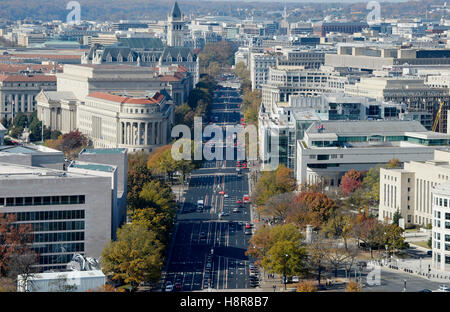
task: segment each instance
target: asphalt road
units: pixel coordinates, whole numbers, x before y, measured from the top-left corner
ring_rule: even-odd
[[[175,238],[166,275],[166,282],[179,283],[182,287],[181,291],[193,291],[200,290],[210,287],[216,289],[235,289],[250,288],[249,273],[249,266],[250,260],[245,254],[251,235],[244,234],[246,221],[250,223],[250,208],[248,204],[237,204],[238,200],[243,200],[243,196],[248,194],[248,169],[242,169],[242,174],[238,174],[236,170],[236,160],[225,160],[204,161],[202,167],[191,174],[188,190],[185,194],[185,200],[182,210],[177,216],[178,228]],[[242,101],[237,90],[217,91],[212,109],[211,122],[222,126],[240,124],[241,117],[239,105]],[[204,200],[204,207],[200,212],[197,208],[197,200]],[[218,217],[221,212],[229,213],[228,216]],[[229,196],[220,195],[221,190]],[[235,146],[234,157],[238,157]],[[238,212],[233,212],[233,208],[238,208]],[[208,265],[208,254],[211,260]]]

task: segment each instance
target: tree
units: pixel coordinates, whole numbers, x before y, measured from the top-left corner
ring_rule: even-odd
[[[328,222],[321,228],[324,234],[331,238],[340,238],[344,240],[344,245],[346,250],[348,249],[347,240],[351,237],[352,233],[353,224],[352,219],[350,215],[343,215],[337,214],[328,220]]]
[[[261,177],[256,184],[254,193],[252,194],[253,200],[258,206],[264,205],[267,201],[269,199],[276,195],[289,192],[293,192],[296,188],[296,182],[293,176],[293,173],[291,169],[287,168],[283,165],[279,165],[275,171],[267,171],[263,172]]]
[[[292,223],[287,223],[289,224],[278,225],[271,228],[264,226],[260,227],[255,233],[250,240],[248,249],[246,253],[248,255],[256,258],[258,263],[262,263],[269,251],[273,246],[277,242],[283,241],[287,241],[292,242],[298,246],[302,245],[302,235],[298,228]]]
[[[24,129],[24,128],[28,127],[29,123],[28,122],[28,117],[22,112],[18,112],[15,116],[13,120],[13,123],[14,127],[19,127]]]
[[[287,220],[295,223],[301,227],[303,227],[309,224],[313,225],[315,227],[319,227],[323,224],[333,215],[337,208],[336,202],[326,195],[322,193],[314,192],[302,192],[295,200],[293,204],[292,212]]]
[[[141,224],[146,226],[157,234],[158,239],[162,242],[166,243],[168,239],[168,235],[172,229],[175,218],[176,210],[176,206],[175,197],[170,187],[160,181],[152,180],[144,185],[140,194],[140,209],[135,210],[133,217],[133,221],[136,223]]]
[[[388,225],[384,225],[384,245],[388,247],[388,252],[391,252],[391,250],[400,250],[405,248],[409,246],[408,245],[405,241],[405,237],[404,239],[403,234],[404,230],[394,223]]]
[[[402,217],[400,212],[399,211],[398,209],[394,214],[393,217],[393,224],[397,225],[398,227],[399,225],[399,219]]]
[[[268,200],[265,205],[261,206],[259,210],[262,215],[270,216],[275,219],[278,219],[282,221],[285,221],[287,217],[292,206],[292,204],[296,197],[296,194],[292,192],[288,193],[284,193],[276,195]]]
[[[147,167],[151,170],[153,174],[163,174],[165,179],[171,181],[172,176],[176,169],[176,163],[171,154],[171,145],[166,145],[157,148],[151,153],[147,163]]]
[[[319,235],[315,236],[313,242],[307,246],[307,252],[308,258],[307,256],[308,273],[315,272],[317,277],[318,283],[320,286],[322,273],[327,267],[327,259],[328,247],[325,240],[323,236],[319,232]]]
[[[267,226],[263,225],[263,226],[259,228],[249,240],[249,246],[246,252],[246,255],[255,258],[257,264],[261,264],[261,262],[265,257],[267,252],[272,244],[271,233],[271,229]]]
[[[250,78],[250,72],[247,68],[247,67],[244,62],[240,62],[235,65],[234,72],[237,77],[242,80],[246,79],[249,80]]]
[[[346,248],[342,248],[339,243],[340,242],[334,241],[329,241],[328,244],[327,248],[328,250],[326,258],[328,263],[333,270],[334,270],[335,276],[336,278],[339,269],[344,266],[344,264],[349,256],[349,255]]]
[[[370,251],[371,258],[373,258],[372,252],[374,248],[377,248],[384,243],[384,227],[376,218],[368,217],[364,217],[361,221],[357,221],[354,225],[354,232],[359,241],[360,239]]]
[[[128,167],[127,180],[127,202],[129,210],[132,213],[136,208],[141,208],[141,204],[140,193],[143,189],[144,185],[152,180],[152,176],[150,171],[146,166],[139,165],[135,167]]]
[[[142,282],[157,282],[160,276],[160,272],[163,264],[162,252],[163,246],[157,239],[155,233],[149,230],[144,226],[131,223],[123,226],[117,233],[117,240],[108,244],[102,253],[104,274],[112,274],[112,279],[129,284],[134,288]]]
[[[362,178],[361,173],[353,169],[351,169],[342,177],[341,181],[340,188],[344,196],[347,196],[355,191],[361,187],[362,183]]]
[[[306,273],[306,251],[304,247],[300,247],[295,241],[283,240],[282,241],[278,241],[268,250],[267,255],[262,261],[262,265],[267,272],[273,273],[282,274],[285,280],[287,276],[298,276],[302,275]]]
[[[16,218],[15,214],[1,214],[0,216],[0,276],[6,276],[11,265],[11,261],[20,259],[22,255],[33,254],[30,246],[34,238],[32,232],[31,224],[16,224]],[[22,273],[20,269],[18,272]]]

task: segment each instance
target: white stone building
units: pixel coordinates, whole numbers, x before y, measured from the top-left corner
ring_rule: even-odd
[[[449,144],[450,135],[428,131],[417,121],[402,121],[390,120],[366,121],[326,121],[316,122],[305,131],[303,140],[297,140],[297,151],[296,178],[299,183],[305,182],[309,184],[321,182],[331,186],[338,186],[342,177],[348,170],[353,169],[360,171],[369,169],[379,164],[385,164],[396,157],[400,162],[415,161],[424,161],[433,159],[435,149]]]
[[[170,141],[170,131],[174,122],[174,107],[162,93],[157,93],[147,96],[141,93],[134,97],[128,93],[123,94],[117,93],[93,92],[86,97],[86,101],[79,105],[77,111],[78,129],[89,137],[93,142],[94,147],[99,148],[125,148],[132,152],[142,150],[152,151],[155,147],[168,144]]]

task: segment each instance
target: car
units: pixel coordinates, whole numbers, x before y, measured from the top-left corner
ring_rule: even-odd
[[[211,268],[211,264],[209,261],[206,265],[206,268]]]
[[[225,195],[225,192],[224,191],[220,191],[219,194],[221,195]]]
[[[176,290],[181,290],[182,288],[182,284],[180,283],[175,283],[175,286],[174,286]]]
[[[201,232],[199,235],[200,239],[206,239],[206,233],[205,232]]]
[[[249,195],[245,195],[244,194],[243,199],[244,204],[249,203],[250,203],[250,200]]]
[[[444,292],[450,292],[450,287],[448,285],[442,284],[443,285],[439,285],[439,291]]]
[[[430,249],[428,252],[427,250],[427,255],[430,256],[432,256],[432,252]]]
[[[241,204],[242,202],[239,198],[236,202],[237,204]]]
[[[172,292],[174,288],[173,284],[169,281],[166,283],[165,291],[168,292]]]
[[[250,229],[251,227],[251,225],[247,222],[245,225],[246,230],[247,229]]]
[[[229,195],[225,193],[224,196],[224,198],[228,198],[229,196]]]
[[[298,283],[299,281],[299,277],[297,276],[293,276],[292,279],[293,284],[294,283]]]
[[[418,292],[432,292],[432,290],[428,289],[423,289]]]
[[[221,212],[218,214],[219,218],[226,216],[229,216],[229,213],[225,212]]]
[[[236,166],[237,167],[241,167],[241,166],[238,162]],[[235,144],[235,146],[236,146],[236,145]]]
[[[246,229],[248,230],[245,230],[244,234],[247,235],[252,235],[252,231],[250,229]]]
[[[238,213],[239,211],[239,209],[238,208],[234,208],[233,211],[233,213]]]

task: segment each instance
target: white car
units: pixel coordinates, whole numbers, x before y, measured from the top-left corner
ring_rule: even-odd
[[[174,288],[174,287],[171,282],[167,282],[165,289],[166,292],[172,292]]]
[[[450,287],[446,285],[442,284],[444,285],[440,285],[439,287],[439,291],[444,292],[450,292]]]
[[[228,198],[230,196],[226,193],[222,196],[224,196],[224,198]]]
[[[299,281],[299,277],[297,276],[293,276],[292,279],[293,284],[294,283],[298,283]]]

